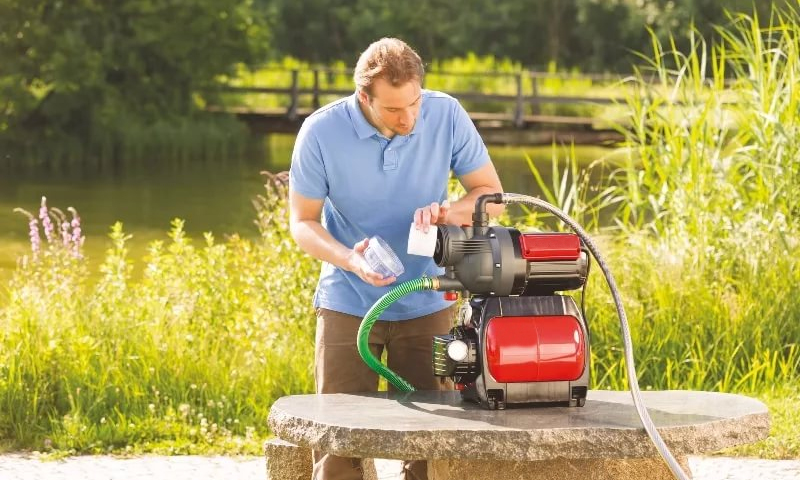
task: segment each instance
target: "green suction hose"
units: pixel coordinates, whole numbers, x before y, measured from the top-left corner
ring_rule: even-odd
[[[433,278],[423,277],[402,283],[385,294],[372,306],[363,319],[358,331],[357,344],[359,354],[367,365],[399,390],[405,392],[410,392],[415,390],[411,384],[381,363],[372,353],[369,348],[369,336],[372,326],[382,313],[393,303],[400,298],[412,292],[435,289]]]

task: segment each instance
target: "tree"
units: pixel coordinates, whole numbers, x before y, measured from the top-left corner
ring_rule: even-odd
[[[754,8],[767,20],[772,4],[796,4],[796,0],[753,1],[749,0],[465,0],[455,3],[444,0],[407,0],[401,5],[378,0],[256,0],[258,9],[269,12],[271,29],[274,33],[274,56],[289,55],[308,61],[326,63],[340,59],[352,65],[362,49],[372,41],[383,36],[398,36],[409,42],[428,61],[465,56],[468,52],[511,59],[531,68],[541,68],[552,61],[563,67],[576,67],[588,71],[615,71],[629,72],[636,59],[634,52],[646,52],[650,45],[649,27],[664,41],[673,33],[676,39],[684,39],[686,30],[697,28],[706,39],[713,39],[714,25],[727,23],[726,10],[751,12]]]
[[[118,0],[111,2],[96,0],[53,1],[49,0],[0,0],[0,94],[4,103],[0,104],[0,134],[5,138],[49,139],[70,138],[82,141],[123,117],[145,122],[171,115],[188,115],[194,110],[193,93],[213,83],[217,76],[232,72],[238,62],[260,62],[266,47],[264,25],[251,7],[251,0]]]

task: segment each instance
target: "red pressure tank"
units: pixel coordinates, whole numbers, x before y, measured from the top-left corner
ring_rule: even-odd
[[[578,319],[568,315],[553,315],[551,316],[499,316],[490,319],[486,328],[486,356],[488,371],[497,382],[506,383],[576,380],[582,376],[586,363],[586,348],[584,334]]]

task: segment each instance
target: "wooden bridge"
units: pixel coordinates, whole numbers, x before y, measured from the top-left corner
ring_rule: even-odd
[[[605,75],[570,75],[523,71],[514,73],[487,73],[473,74],[432,72],[426,73],[426,87],[446,92],[461,101],[487,144],[500,145],[545,145],[553,143],[592,145],[614,145],[624,138],[609,118],[613,104],[625,102],[621,98],[609,96],[588,96],[592,91],[613,89],[613,85],[620,83],[621,77]],[[214,93],[219,102],[210,102],[208,111],[232,113],[246,123],[253,132],[261,134],[280,133],[296,133],[305,118],[324,103],[353,93],[351,72],[326,69],[273,71],[269,79],[225,85]],[[558,84],[574,90],[582,90],[587,95],[566,95],[557,93]],[[486,93],[486,84],[494,85],[503,93]],[[457,87],[466,84],[473,88]],[[224,99],[234,97],[234,102]],[[447,84],[456,86],[448,89]]]

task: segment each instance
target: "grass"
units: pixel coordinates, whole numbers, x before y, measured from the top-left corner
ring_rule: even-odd
[[[719,453],[725,455],[757,457],[767,459],[800,459],[800,437],[797,433],[800,429],[800,413],[798,413],[797,405],[800,400],[800,381],[787,384],[778,384],[754,396],[766,404],[770,412],[771,418],[771,430],[768,438],[754,444],[741,446],[725,450]]]

